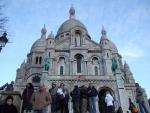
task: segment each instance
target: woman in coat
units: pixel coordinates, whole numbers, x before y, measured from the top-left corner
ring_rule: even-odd
[[[32,83],[28,83],[26,86],[26,87],[23,92],[22,95],[23,102],[22,107],[22,113],[23,113],[25,109],[26,112],[30,112],[32,110],[31,97],[34,91],[34,89]]]
[[[4,104],[0,105],[0,113],[18,113],[17,109],[15,105],[13,105],[13,97],[12,96],[8,96],[5,100]]]

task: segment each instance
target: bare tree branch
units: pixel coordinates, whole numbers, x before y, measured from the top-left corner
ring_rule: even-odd
[[[4,10],[5,6],[3,2],[5,1],[1,0],[0,1],[0,33],[4,32],[5,30],[6,32],[6,23],[8,22],[8,18],[3,14],[5,14]]]

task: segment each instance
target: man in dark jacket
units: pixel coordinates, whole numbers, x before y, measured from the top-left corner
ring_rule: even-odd
[[[59,98],[56,100],[61,100],[59,104],[60,106],[61,112],[61,113],[65,113],[63,112],[68,113],[69,113],[68,102],[69,104],[69,92],[67,88],[66,88],[64,83],[60,83],[60,86],[57,91],[58,95],[57,97]],[[57,103],[58,105],[58,102]],[[60,104],[60,103],[61,103],[62,104]]]
[[[22,95],[23,102],[22,109],[21,113],[24,113],[24,109],[26,112],[31,112],[32,108],[32,105],[30,99],[31,101],[31,97],[34,92],[34,88],[32,84],[33,83],[28,83],[26,86],[26,87],[23,92]]]
[[[98,94],[98,93],[95,87],[91,84],[90,83],[88,89],[88,93],[89,107],[90,108],[89,111],[91,113],[96,113],[96,98]]]
[[[79,107],[80,97],[80,91],[77,85],[75,85],[73,90],[70,94],[70,95],[72,98],[73,105],[73,109],[74,113],[80,113]]]
[[[52,83],[52,86],[50,90],[49,88],[49,93],[51,94],[52,100],[51,109],[51,113],[55,113],[56,111],[56,97],[57,89],[58,89],[55,83]]]
[[[144,98],[143,91],[141,87],[137,82],[136,84],[136,100],[139,105],[140,111],[142,113],[149,113],[147,108],[146,107]]]
[[[87,86],[83,85],[82,87],[81,85],[80,92],[80,99],[81,103],[80,110],[81,113],[86,113],[87,112],[88,98],[88,93]]]

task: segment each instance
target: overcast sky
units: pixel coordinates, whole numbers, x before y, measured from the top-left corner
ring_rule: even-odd
[[[101,29],[103,24],[107,31],[109,39],[115,43],[119,51],[123,58],[123,62],[126,61],[129,65],[135,79],[141,86],[145,88],[149,98],[150,96],[150,89],[149,85],[150,79],[150,34],[150,0],[91,0],[93,1],[87,0],[4,0],[6,5],[4,10],[6,15],[9,19],[9,22],[7,23],[9,43],[7,45],[0,53],[0,62],[1,78],[0,85],[15,79],[16,73],[17,68],[19,68],[21,64],[27,57],[27,53],[29,53],[32,45],[40,36],[40,31],[44,24],[46,24],[47,31],[47,35],[52,31],[56,35],[58,29],[63,22],[69,18],[68,12],[72,3],[74,5],[76,12],[76,18],[82,22],[86,27],[93,40],[99,42],[101,35]]]

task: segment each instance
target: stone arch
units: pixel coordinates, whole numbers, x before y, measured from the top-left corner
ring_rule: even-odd
[[[58,75],[64,75],[65,74],[66,62],[66,58],[64,56],[60,56],[62,57],[59,57],[58,64]]]
[[[79,32],[81,35],[84,34],[83,28],[82,30],[80,27],[76,27],[71,30],[72,32],[70,33],[76,34],[74,33]]]
[[[81,46],[82,44],[82,34],[80,30],[76,30],[75,33],[75,46]]]
[[[105,97],[107,91],[108,93],[108,90],[114,99],[115,101],[115,92],[110,88],[106,86],[104,87],[99,88],[98,93],[98,97],[99,99],[98,104],[100,113],[106,113],[106,108]],[[115,109],[114,110],[115,112]]]
[[[35,83],[39,83],[41,80],[42,79],[42,74],[41,73],[32,73],[31,75],[27,76],[26,80],[27,79],[27,82],[31,82],[31,83],[34,83],[35,82]],[[37,80],[37,79],[39,79]],[[38,81],[38,80],[40,80]]]
[[[100,58],[100,56],[96,55],[91,55],[88,59],[88,61],[92,61],[92,60],[94,57],[98,58],[98,61],[102,60]]]
[[[74,44],[76,45],[74,46],[81,46],[83,43],[83,32],[84,32],[81,28],[77,27],[75,27],[74,29],[73,27],[71,34],[73,35],[72,39]]]
[[[102,69],[101,64],[102,66],[100,59],[101,58],[97,55],[93,55],[89,57],[88,60],[89,61],[91,62],[88,62],[88,66],[89,72],[87,72],[91,75],[102,75],[101,72],[102,74]]]
[[[61,57],[62,59],[62,56],[65,60],[65,64],[68,58],[68,56],[66,55],[58,55],[56,61],[57,59],[57,64],[59,61]]]

